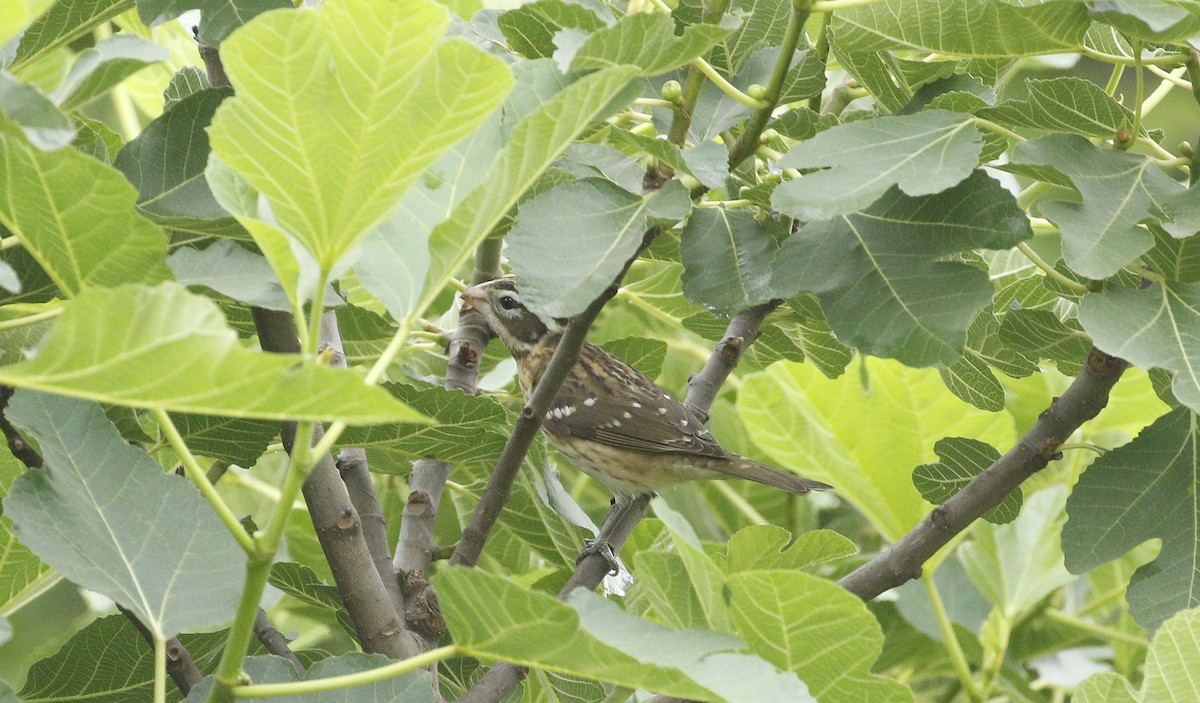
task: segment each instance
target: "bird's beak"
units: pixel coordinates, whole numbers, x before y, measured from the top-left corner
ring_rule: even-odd
[[[485,284],[478,284],[468,288],[461,293],[462,301],[463,301],[461,310],[462,312],[473,311],[481,312],[486,303],[487,297],[484,288]]]

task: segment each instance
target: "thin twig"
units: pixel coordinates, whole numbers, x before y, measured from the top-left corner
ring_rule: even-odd
[[[270,653],[286,659],[291,662],[298,675],[303,678],[306,674],[306,669],[295,654],[290,648],[286,639],[272,623],[264,610],[260,608],[254,622],[254,632],[257,638]]]
[[[998,505],[1025,480],[1061,456],[1060,447],[1081,424],[1097,415],[1107,404],[1110,391],[1129,364],[1124,361],[1093,349],[1081,371],[1061,397],[1055,399],[1030,430],[1009,451],[953,496],[935,509],[917,526],[893,545],[838,581],[840,585],[864,600],[869,600],[894,587],[921,576],[922,565],[955,536],[990,509]]]

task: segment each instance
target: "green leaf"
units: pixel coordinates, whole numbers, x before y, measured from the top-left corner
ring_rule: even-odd
[[[894,188],[865,211],[807,225],[784,243],[773,267],[776,293],[787,298],[799,290],[815,292],[837,338],[865,353],[892,357],[914,366],[954,363],[961,356],[968,328],[978,311],[990,302],[994,293],[987,272],[946,257],[974,248],[1004,249],[1032,236],[1028,220],[1009,192],[980,171],[963,183],[937,195],[909,198]]]
[[[354,633],[353,626],[336,587],[325,582],[310,568],[302,564],[294,562],[277,562],[272,564],[268,580],[270,585],[307,604],[328,612],[334,616],[347,633]]]
[[[165,47],[133,35],[124,33],[109,37],[84,50],[78,55],[59,88],[52,97],[62,110],[74,110],[96,99],[143,68],[168,59],[169,53]]]
[[[1032,494],[1017,519],[1005,525],[996,526],[988,522],[977,522],[972,529],[973,541],[962,544],[958,551],[958,557],[977,588],[1011,622],[1016,622],[1033,609],[1047,596],[1074,579],[1063,565],[1063,557],[1059,537],[1065,517],[1064,508],[1068,490],[1062,486],[1054,486]]]
[[[487,178],[455,209],[452,217],[434,229],[430,237],[431,265],[425,280],[424,292],[413,313],[420,315],[440,292],[445,282],[472,254],[476,246],[509,211],[543,172],[592,121],[624,104],[626,95],[632,100],[634,90],[641,91],[640,86],[632,82],[634,70],[625,66],[594,72],[572,83],[543,103],[514,127],[507,144],[490,169]]]
[[[1200,604],[1200,590],[1193,565],[1200,559],[1200,541],[1194,497],[1200,484],[1200,465],[1197,441],[1197,416],[1186,409],[1176,409],[1158,419],[1131,442],[1099,457],[1080,478],[1067,502],[1068,520],[1061,534],[1068,570],[1080,574],[1121,556],[1144,541],[1155,538],[1163,539],[1163,549],[1156,560],[1136,570],[1127,592],[1131,615],[1150,632],[1176,612]]]
[[[511,581],[473,569],[441,569],[434,577],[442,609],[456,644],[471,656],[500,660],[701,701],[737,703],[785,700],[796,703],[811,703],[815,700],[794,674],[781,674],[757,657],[733,653],[745,645],[729,635],[703,630],[675,631],[641,620],[595,594],[577,588],[562,604],[549,595],[524,588]]]
[[[1015,439],[1011,415],[984,413],[945,393],[944,387],[935,371],[912,369],[878,359],[864,359],[851,366],[849,373],[831,381],[810,365],[782,363],[746,377],[738,394],[737,409],[750,437],[772,464],[833,485],[837,496],[862,512],[887,540],[896,540],[918,523],[930,508],[910,482],[897,479],[915,466],[933,461],[933,443],[945,435],[969,436],[996,446],[1008,446]],[[863,432],[864,427],[905,427],[905,432]]]
[[[517,223],[506,240],[508,258],[520,284],[523,302],[532,310],[548,317],[571,317],[581,312],[611,284],[626,262],[639,248],[651,218],[664,217],[679,219],[687,212],[678,206],[679,189],[667,188],[642,196],[633,195],[607,180],[593,178],[561,184],[523,204],[518,214]],[[547,251],[559,252],[554,266],[545,266],[544,256]]]
[[[287,703],[343,703],[350,700],[356,703],[434,703],[436,699],[429,671],[419,670],[346,688],[341,687],[308,694],[295,695],[279,699]],[[302,680],[308,681],[369,672],[394,662],[381,654],[367,654],[359,652],[352,652],[334,657],[328,657],[314,662],[303,679],[298,676],[291,662],[276,656],[254,656],[246,659],[243,668],[248,678],[256,684],[290,683]],[[210,677],[193,687],[186,700],[192,703],[201,703],[207,700],[213,682]]]
[[[913,483],[924,499],[934,504],[940,505],[957,493],[984,470],[1000,458],[1000,453],[990,445],[974,439],[959,437],[947,437],[937,441],[933,448],[939,459],[937,464],[922,464],[913,470]],[[1004,498],[1001,504],[983,514],[985,520],[997,524],[1011,523],[1021,511],[1023,499],[1021,490],[1017,489]]]
[[[1176,615],[1165,622],[1155,635],[1146,656],[1144,680],[1140,691],[1135,692],[1129,682],[1116,673],[1103,673],[1089,678],[1077,690],[1073,697],[1074,703],[1190,703],[1200,691],[1200,677],[1194,664],[1200,657],[1200,609],[1192,609]]]
[[[821,220],[866,208],[894,185],[911,197],[942,192],[968,178],[978,164],[982,142],[971,116],[940,110],[929,110],[917,115],[873,118],[833,127],[794,147],[779,164],[783,168],[826,169],[780,184],[772,198],[773,207],[788,216],[804,220]]]
[[[224,234],[233,229],[241,232],[227,211],[218,203],[210,188],[205,174],[210,150],[207,129],[218,106],[233,93],[230,88],[202,90],[181,100],[149,124],[141,133],[122,148],[114,162],[115,167],[123,172],[138,191],[137,204],[142,213],[162,226],[202,234]]]
[[[0,45],[6,44],[31,23],[51,5],[53,4],[53,0],[2,0],[0,4]]]
[[[1022,56],[1071,52],[1080,46],[1089,23],[1086,5],[1070,0],[1049,0],[1035,4],[965,0],[884,0],[837,11],[829,29],[837,39],[837,44],[843,51],[922,50],[955,56],[1008,59],[1014,55]]]
[[[10,421],[28,431],[40,444],[47,469],[28,472],[15,480],[3,507],[21,541],[73,582],[111,598],[134,613],[156,635],[164,639],[184,630],[220,624],[232,618],[244,578],[244,555],[202,496],[189,483],[165,474],[150,456],[126,443],[97,405],[77,400],[22,391],[15,394],[6,412]]]
[[[962,357],[953,364],[940,370],[942,377],[950,391],[960,398],[982,409],[996,412],[1004,409],[1005,397],[1004,389],[992,370],[993,365],[1011,377],[1026,377],[1038,371],[1037,365],[1017,352],[1001,344],[1001,327],[992,311],[985,309],[977,314],[967,331],[967,338]]]
[[[1150,230],[1154,238],[1154,246],[1141,259],[1156,272],[1171,280],[1186,283],[1200,283],[1200,237],[1193,236],[1181,239],[1172,237],[1160,227],[1150,226]]]
[[[204,17],[199,27],[199,41],[212,46],[217,46],[236,29],[242,26],[258,15],[271,10],[294,7],[288,0],[137,0],[138,14],[144,24],[154,26],[176,18],[185,11],[198,8]]]
[[[1058,134],[1019,144],[1011,160],[1014,165],[1048,166],[1067,177],[1082,198],[1082,202],[1058,200],[1038,203],[1041,214],[1059,226],[1062,233],[1064,259],[1074,271],[1088,278],[1101,279],[1114,275],[1125,265],[1151,248],[1153,240],[1148,231],[1136,225],[1149,218],[1170,219],[1162,208],[1163,201],[1185,190],[1161,171],[1146,157],[1096,146],[1081,136]]]
[[[292,308],[271,266],[263,256],[252,252],[232,241],[220,240],[201,250],[181,246],[167,258],[178,284],[186,286],[204,286],[235,300],[263,308],[290,312]]]
[[[171,413],[171,418],[190,449],[196,454],[243,467],[251,467],[266,450],[271,441],[280,432],[276,421],[242,418],[234,418],[205,415]]]
[[[358,373],[308,363],[293,355],[256,353],[242,347],[213,301],[190,293],[175,284],[164,283],[152,288],[128,285],[113,289],[89,289],[68,306],[34,360],[0,368],[0,383],[121,405],[236,417],[330,421],[371,424],[392,421],[422,422],[425,418],[376,387],[364,386]]]
[[[742,20],[741,25],[712,51],[712,63],[733,75],[738,74],[746,61],[759,50],[768,47],[776,47],[782,42],[792,10],[792,4],[786,0],[733,0],[727,13]]]
[[[170,277],[165,263],[166,240],[160,229],[136,213],[133,189],[119,172],[70,148],[48,153],[40,151],[10,127],[0,124],[0,222],[19,238],[27,251],[35,257],[64,295],[76,295],[85,285],[110,286],[133,282],[154,283]]]
[[[771,264],[779,249],[779,239],[747,209],[701,208],[692,212],[681,234],[681,260],[684,266],[683,291],[691,301],[719,313],[730,315],[781,296],[773,286]]]
[[[1194,40],[1200,29],[1200,7],[1195,0],[1098,0],[1091,3],[1091,15],[1099,20],[1110,24],[1124,34],[1151,41]]]
[[[569,28],[591,32],[600,29],[606,25],[592,10],[581,4],[559,0],[539,0],[505,12],[498,17],[497,24],[512,51],[531,59],[551,57],[555,51],[554,38],[561,30]]]
[[[637,13],[624,16],[615,25],[595,30],[578,50],[571,64],[571,71],[586,71],[621,65],[638,66],[640,76],[658,75],[687,64],[693,59],[707,53],[713,46],[731,33],[731,29],[709,24],[692,25],[685,28],[681,36],[675,34],[675,23],[669,15],[661,13]]]
[[[707,627],[707,617],[693,587],[683,560],[677,553],[641,550],[632,559],[637,576],[627,598],[628,609],[676,630]]]
[[[97,619],[72,636],[58,652],[35,663],[30,669],[20,699],[28,702],[69,701],[93,701],[97,703],[123,703],[134,700],[152,700],[154,693],[154,651],[124,615],[115,614]],[[179,639],[202,670],[212,670],[228,635],[227,630],[209,633],[181,635]],[[168,701],[180,701],[182,697],[174,686],[168,683]]]
[[[1022,100],[1006,100],[994,107],[980,110],[975,114],[1011,129],[1026,128],[1078,134],[1098,138],[1113,138],[1118,130],[1131,127],[1134,114],[1093,82],[1074,76],[1062,76],[1048,80],[1026,79],[1028,97]]]
[[[43,151],[52,151],[70,144],[75,137],[76,130],[70,119],[58,111],[54,103],[34,86],[22,83],[7,73],[0,71],[0,113],[13,125],[19,128],[32,145]]]
[[[503,63],[464,41],[440,39],[449,21],[445,9],[430,0],[414,0],[404,5],[348,0],[310,11],[269,13],[228,39],[220,54],[237,94],[220,108],[209,129],[213,150],[266,198],[280,227],[301,241],[326,272],[357,242],[391,213],[402,194],[439,155],[478,126],[506,95],[513,79]]]
[[[121,13],[134,7],[135,0],[58,0],[37,20],[30,26],[22,36],[15,60],[9,68],[14,71],[34,62],[60,47],[66,46],[81,36],[89,33],[99,24],[113,19]]]
[[[1099,348],[1146,369],[1157,367],[1176,372],[1172,389],[1177,399],[1194,410],[1200,410],[1200,341],[1192,332],[1200,323],[1200,285],[1166,282],[1141,290],[1111,287],[1101,293],[1086,296],[1080,303],[1080,322]]]
[[[0,613],[10,613],[29,596],[37,592],[52,570],[46,565],[24,545],[18,541],[12,530],[12,520],[0,513]],[[8,494],[11,484],[25,469],[10,452],[4,452],[0,457],[0,498]]]
[[[601,346],[635,368],[637,370],[652,379],[658,377],[662,371],[668,348],[668,344],[661,340],[642,337],[626,337],[603,343]]]
[[[796,571],[749,571],[730,576],[728,585],[735,632],[745,639],[751,649],[782,670],[796,672],[808,685],[812,695],[824,703],[857,703],[865,700],[881,703],[910,703],[915,699],[905,685],[872,674],[871,669],[883,648],[883,634],[878,623],[861,600],[833,583]]]
[[[705,552],[695,531],[682,514],[672,509],[660,497],[651,502],[655,515],[662,521],[674,544],[674,552],[680,556],[688,577],[687,581],[699,602],[704,618],[700,625],[718,631],[728,631],[730,627],[730,617],[725,591],[725,578],[715,561]]]
[[[1063,373],[1074,373],[1078,371],[1093,346],[1091,339],[1079,329],[1078,321],[1063,322],[1056,313],[1049,310],[1017,309],[1008,311],[999,329],[999,338],[1004,345],[1031,359],[1048,359],[1054,361]]]
[[[769,570],[796,571],[804,568],[837,560],[855,554],[857,549],[849,539],[831,530],[816,530],[799,534],[794,541],[786,529],[772,525],[756,525],[741,529],[730,537],[727,552],[726,570],[730,575],[746,571]]]
[[[163,111],[167,112],[176,104],[190,96],[212,87],[204,70],[196,66],[185,66],[173,76],[163,94],[164,100]]]

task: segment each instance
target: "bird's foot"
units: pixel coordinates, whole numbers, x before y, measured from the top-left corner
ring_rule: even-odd
[[[615,576],[620,573],[620,564],[617,558],[614,550],[608,540],[603,538],[599,538],[595,540],[585,540],[585,546],[576,559],[577,566],[581,563],[588,557],[594,554],[599,556],[604,559],[608,568],[608,575]]]

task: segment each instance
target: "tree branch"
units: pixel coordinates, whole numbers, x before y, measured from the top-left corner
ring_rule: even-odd
[[[406,631],[367,546],[358,512],[351,501],[331,456],[327,454],[320,458],[303,484],[303,494],[320,544],[332,571],[337,588],[365,652],[381,653],[397,659],[410,657],[422,651],[419,642]],[[299,346],[291,313],[251,308],[262,349],[269,352],[299,353]],[[281,434],[285,450],[290,453],[296,437],[296,423],[282,423]],[[313,438],[319,438],[322,430],[319,424]]]
[[[732,319],[728,326],[722,341],[718,344],[701,371],[691,376],[688,381],[688,389],[685,403],[688,408],[702,417],[707,421],[709,409],[721,386],[739,362],[747,346],[756,340],[766,317],[781,304],[782,300],[775,300],[746,309]]]
[[[457,566],[474,566],[499,515],[510,494],[512,483],[542,423],[544,417],[563,382],[576,363],[590,327],[604,306],[617,292],[621,282],[633,263],[660,231],[658,225],[647,229],[640,246],[626,262],[609,287],[569,323],[547,367],[522,411],[491,476],[479,503],[451,559],[451,564]]]
[[[291,662],[298,675],[302,678],[306,675],[306,669],[291,649],[286,639],[271,622],[265,611],[260,608],[256,616],[253,629],[257,638],[270,653],[286,659]]]
[[[1002,457],[944,503],[936,508],[917,526],[893,545],[839,581],[840,585],[864,600],[871,600],[889,589],[921,576],[922,565],[951,539],[984,513],[997,505],[1022,482],[1061,456],[1057,449],[1080,425],[1096,416],[1107,404],[1110,391],[1128,366],[1127,362],[1093,349],[1081,371],[1061,397],[1055,399],[1030,430]]]

